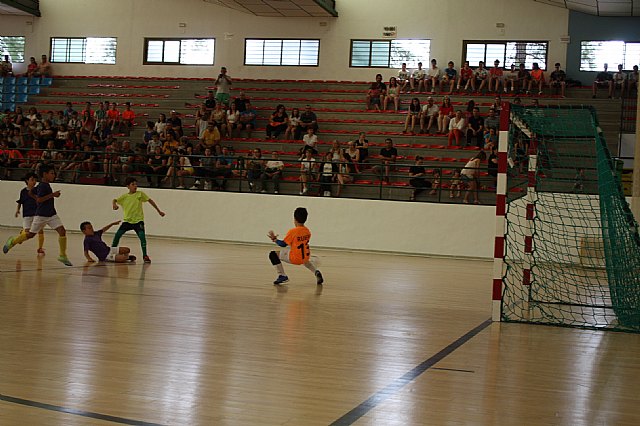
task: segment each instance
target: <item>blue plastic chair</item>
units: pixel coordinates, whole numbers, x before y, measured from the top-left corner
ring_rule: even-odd
[[[28,84],[28,77],[19,77],[17,78],[16,79],[16,85],[19,86],[27,86]]]
[[[26,103],[28,100],[28,94],[26,93],[20,93],[16,95],[16,102],[19,103]]]
[[[28,94],[39,94],[40,92],[40,86],[28,86]]]
[[[53,79],[50,77],[43,77],[41,82],[40,85],[45,86],[51,86],[52,84]]]

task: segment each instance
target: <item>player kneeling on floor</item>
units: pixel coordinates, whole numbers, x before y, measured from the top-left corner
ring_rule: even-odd
[[[296,265],[303,265],[315,274],[317,285],[321,285],[324,281],[321,273],[316,267],[310,255],[309,243],[311,236],[310,230],[304,225],[309,214],[305,208],[300,207],[295,209],[294,214],[294,223],[295,227],[289,230],[283,241],[279,240],[273,230],[268,231],[267,236],[282,249],[278,251],[270,251],[269,258],[279,275],[274,282],[275,286],[288,282],[288,277],[285,273],[281,262],[284,262]]]
[[[120,220],[107,225],[100,230],[94,231],[92,224],[89,222],[81,222],[80,229],[85,236],[84,241],[84,253],[88,262],[96,262],[88,253],[92,253],[101,261],[115,262],[117,263],[132,262],[136,260],[135,256],[129,254],[131,250],[127,247],[110,247],[102,241],[102,234],[111,227],[120,223]]]

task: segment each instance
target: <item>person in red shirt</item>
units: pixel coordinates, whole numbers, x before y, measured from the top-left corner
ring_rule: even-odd
[[[464,66],[460,69],[458,82],[457,85],[457,92],[461,91],[461,86],[464,91],[468,91],[470,86],[473,75],[473,71],[469,65],[469,61],[465,61]]]
[[[545,82],[544,71],[539,68],[539,64],[535,61],[532,65],[532,69],[530,72],[531,77],[529,81],[527,93],[528,94],[530,93],[533,85],[537,85],[538,89],[538,95],[542,95],[542,89]]]
[[[308,217],[308,213],[306,209],[302,207],[297,207],[294,212],[294,223],[295,227],[289,230],[284,240],[280,240],[273,230],[270,230],[267,235],[272,241],[281,248],[279,251],[270,251],[269,258],[279,275],[274,282],[274,285],[280,285],[289,281],[288,276],[285,274],[282,262],[298,265],[303,265],[315,274],[317,285],[322,285],[324,281],[322,274],[317,268],[314,261],[311,257],[309,243],[311,236],[310,230],[304,225]]]
[[[122,123],[125,127],[128,134],[130,132],[134,125],[135,115],[134,111],[131,109],[131,105],[130,102],[126,102],[125,105],[125,109],[122,113]]]
[[[118,131],[120,126],[120,113],[117,109],[117,105],[114,101],[112,104],[112,108],[107,111],[107,124],[111,129],[114,132]]]

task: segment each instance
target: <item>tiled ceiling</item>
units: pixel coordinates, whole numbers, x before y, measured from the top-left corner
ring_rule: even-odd
[[[206,2],[234,9],[242,12],[265,17],[329,17],[336,16],[338,14],[332,13],[320,5],[320,1],[323,3],[327,1],[305,0],[203,0]]]
[[[533,0],[535,1],[589,14],[593,15],[613,17],[621,16],[640,16],[640,0]]]

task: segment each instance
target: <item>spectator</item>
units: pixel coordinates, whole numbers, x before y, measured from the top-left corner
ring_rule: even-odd
[[[338,189],[335,196],[340,197],[343,186],[348,183],[351,183],[353,179],[351,175],[351,160],[345,152],[340,151],[340,158],[338,162],[334,163],[337,167],[335,176],[338,183]]]
[[[265,169],[265,162],[262,156],[261,149],[256,147],[253,151],[253,157],[248,161],[246,169],[247,169],[247,178],[249,186],[251,192],[256,192],[257,190],[255,183],[260,180]]]
[[[329,150],[324,156],[323,160],[324,160],[320,166],[320,192],[326,197],[330,197],[332,184],[335,178],[335,173],[337,170],[338,165],[332,161],[332,154]]]
[[[95,128],[96,130],[99,126],[99,125],[106,121],[107,117],[107,112],[106,107],[104,102],[100,101],[98,104],[98,108],[94,111]]]
[[[240,112],[239,121],[239,126],[240,130],[246,130],[248,138],[251,138],[252,132],[256,126],[256,121],[257,115],[251,104],[247,101],[245,104],[245,110]]]
[[[211,111],[215,108],[216,104],[216,98],[214,92],[210,89],[207,96],[203,102],[203,106],[204,106],[206,110]]]
[[[369,154],[368,148],[369,146],[369,142],[366,138],[365,132],[360,132],[358,138],[354,143],[359,152],[359,163],[363,163],[367,161]]]
[[[460,171],[459,169],[457,169],[453,170],[450,186],[450,193],[449,198],[452,198],[451,199],[460,197],[461,193],[461,187],[462,187]]]
[[[203,152],[207,148],[211,148],[213,152],[216,152],[216,146],[221,146],[221,136],[219,131],[213,122],[209,122],[208,126],[203,135],[197,148],[198,152]]]
[[[497,147],[498,142],[497,133],[495,128],[491,127],[484,135],[484,145],[483,149],[486,150],[491,151],[492,147]]]
[[[315,178],[316,169],[315,158],[313,158],[313,151],[310,149],[306,149],[300,163],[300,178],[301,186],[300,195],[307,195],[309,187],[309,182],[313,182]]]
[[[382,177],[383,182],[390,183],[390,175],[394,169],[394,165],[397,159],[398,154],[397,149],[393,146],[393,142],[391,138],[387,138],[385,141],[385,147],[381,149],[380,154],[381,160],[381,164],[374,167],[373,169],[374,173]]]
[[[405,121],[405,125],[403,133],[407,133],[409,128],[409,124],[411,125],[411,129],[410,133],[414,135],[414,131],[416,122],[419,122],[421,110],[420,101],[417,97],[412,98],[408,113]]]
[[[233,104],[235,102],[237,110],[241,113],[244,112],[247,108],[247,104],[250,104],[250,100],[248,99],[243,91],[241,91],[238,97],[234,98]]]
[[[418,87],[416,91],[421,92],[421,88],[424,89],[425,83],[426,71],[422,67],[422,62],[418,62],[418,68],[413,71],[410,78],[410,91],[414,91],[417,83]]]
[[[483,61],[480,61],[478,67],[474,70],[473,77],[471,81],[472,88],[474,92],[481,93],[486,86],[488,81],[488,76],[489,76],[488,72],[484,66],[485,65]]]
[[[181,149],[178,150],[177,169],[174,170],[173,166],[169,168],[168,176],[174,175],[174,172],[178,177],[178,185],[175,189],[184,189],[185,187],[184,177],[194,175],[195,170],[191,163],[189,152],[190,147],[187,150]],[[191,189],[196,189],[197,185],[194,184]]]
[[[371,84],[367,92],[366,101],[366,106],[367,110],[376,108],[375,109],[380,112],[380,108],[384,101],[386,94],[387,87],[382,81],[382,75],[377,73],[375,82],[371,83]]]
[[[448,66],[444,71],[440,83],[440,92],[443,93],[443,86],[447,84],[450,86],[448,92],[449,94],[453,93],[454,87],[456,83],[457,77],[457,72],[454,66],[454,62],[449,60]]]
[[[154,126],[154,130],[160,135],[163,136],[165,132],[165,129],[167,125],[167,121],[165,113],[161,113],[160,112],[159,117]]]
[[[316,145],[318,141],[318,137],[314,133],[313,128],[309,127],[307,130],[307,134],[303,137],[303,142],[304,144],[300,151],[300,153],[304,155],[305,150],[310,150],[315,155],[317,154]]]
[[[389,83],[386,94],[384,97],[383,110],[388,110],[388,103],[392,102],[394,106],[394,112],[397,113],[399,109],[400,93],[400,88],[397,83],[397,79],[395,77],[391,77]]]
[[[503,70],[500,66],[500,62],[497,58],[494,62],[494,67],[491,68],[489,72],[489,92],[500,93],[500,86],[502,83],[504,88],[503,75]]]
[[[175,137],[174,133],[172,132],[167,132],[165,141],[163,145],[163,152],[167,155],[171,154],[173,151],[177,150],[179,146],[179,142]]]
[[[216,87],[216,99],[217,103],[221,103],[225,105],[228,105],[230,97],[230,91],[232,84],[232,79],[228,76],[226,67],[221,67],[220,73],[214,83]]]
[[[115,101],[111,104],[111,108],[107,112],[107,124],[111,131],[115,133],[119,133],[120,123],[120,113],[117,109],[117,105]],[[65,115],[68,113],[65,111]],[[73,115],[73,112],[70,113]]]
[[[620,87],[620,100],[624,97],[625,90],[628,77],[626,73],[623,70],[623,65],[618,63],[618,68],[617,72],[613,74],[613,83],[612,96],[615,96],[616,89]]]
[[[51,65],[49,61],[47,60],[47,56],[45,55],[41,55],[41,63],[40,63],[36,72],[36,76],[49,77],[51,77],[52,73],[51,72]]]
[[[170,116],[167,121],[167,122],[171,124],[173,131],[176,132],[176,138],[180,138],[184,136],[181,118],[179,117],[178,113],[174,110],[172,110]]]
[[[429,194],[430,195],[434,195],[438,194],[439,191],[437,191],[441,188],[442,178],[442,174],[441,169],[437,168],[432,171],[433,176],[432,189]]]
[[[481,162],[486,159],[486,154],[484,151],[480,151],[477,155],[467,162],[461,173],[461,181],[466,184],[467,190],[464,197],[463,202],[467,204],[469,203],[469,195],[473,192],[475,204],[479,204],[478,194],[479,184],[479,178],[481,167]]]
[[[495,187],[497,183],[498,169],[498,149],[497,145],[493,145],[490,149],[491,154],[489,155],[488,162],[488,173],[492,178],[493,187]]]
[[[290,116],[287,128],[285,132],[284,139],[289,141],[294,135],[296,129],[300,122],[300,113],[298,108],[293,108]]]
[[[214,123],[218,130],[219,130],[220,136],[228,134],[227,123],[227,116],[224,107],[223,103],[217,103],[209,118],[209,121]]]
[[[360,173],[360,150],[356,146],[355,141],[349,141],[347,149],[345,150],[344,155],[347,159],[349,163],[350,170],[348,171],[352,174],[356,173]]]
[[[509,70],[505,73],[504,78],[504,88],[503,90],[506,94],[509,90],[509,86],[511,92],[515,92],[518,80],[518,72],[516,68],[515,64],[512,64]]]
[[[288,116],[284,105],[281,104],[276,107],[276,109],[271,115],[269,123],[266,127],[266,139],[277,139],[282,132],[285,132],[288,127]]]
[[[560,87],[560,94],[563,99],[565,97],[566,79],[566,72],[560,69],[561,63],[555,63],[555,69],[550,75],[550,81],[549,83],[550,87],[555,88]]]
[[[156,152],[156,148],[162,148],[163,143],[162,143],[157,132],[153,131],[151,134],[151,138],[148,143],[147,146],[147,152],[148,154],[152,154]]]
[[[524,63],[519,63],[519,69],[517,75],[516,81],[517,91],[524,93],[528,90],[529,84],[531,80],[531,76],[528,70],[526,70]]]
[[[596,78],[592,86],[592,98],[596,98],[597,92],[597,87],[603,86],[608,88],[608,98],[612,98],[613,86],[613,78],[612,74],[608,70],[608,65],[606,62],[604,65],[604,71],[597,74]]]
[[[211,115],[211,111],[207,109],[206,105],[203,103],[199,108],[197,112],[195,118],[195,127],[198,138],[202,138],[204,131],[207,129],[209,120]]]
[[[154,175],[156,178],[156,187],[161,187],[161,182],[167,174],[168,170],[168,159],[167,155],[163,154],[162,148],[156,147],[154,152],[149,156],[146,167],[142,168],[147,176],[147,180],[151,185],[151,179]]]
[[[423,157],[419,155],[415,159],[415,164],[410,167],[409,172],[410,179],[409,184],[414,188],[410,197],[410,201],[415,201],[418,195],[424,191],[428,188],[431,187],[431,183],[426,180],[426,170],[423,164]]]
[[[284,163],[279,160],[277,151],[272,151],[272,159],[266,162],[264,171],[261,177],[262,188],[261,193],[266,193],[266,184],[267,180],[273,181],[274,189],[274,194],[279,194],[279,182],[282,176],[282,172],[284,168]]]
[[[457,91],[460,92],[461,90],[468,91],[470,87],[471,83],[473,79],[473,71],[469,65],[469,61],[465,61],[463,66],[460,71],[457,86]]]
[[[631,93],[634,88],[637,92],[638,87],[638,83],[640,80],[639,72],[639,68],[638,65],[634,65],[633,68],[632,73],[631,71],[628,75],[627,86],[628,93],[631,94]]]
[[[438,105],[434,103],[434,100],[430,95],[427,99],[427,103],[423,106],[420,115],[420,133],[429,133],[432,126],[437,123],[438,113],[439,115],[439,109]],[[425,122],[428,124],[425,126]]]
[[[230,105],[229,110],[227,110],[226,116],[227,124],[226,122],[227,136],[229,138],[234,138],[237,134],[238,125],[240,120],[240,113],[237,109],[236,105],[233,101]]]
[[[5,77],[12,76],[13,74],[13,70],[9,55],[4,55],[4,59],[5,60],[0,63],[0,76]]]
[[[232,169],[233,167],[234,159],[228,147],[224,146],[222,148],[222,152],[217,158],[216,163],[216,167],[214,171],[213,177],[216,178],[221,177],[222,179],[221,183],[218,183],[217,178],[215,181],[215,187],[220,190],[225,191],[226,189],[227,180],[233,177],[233,173]]]
[[[527,94],[530,94],[533,86],[536,85],[538,89],[538,95],[542,95],[542,91],[544,83],[545,83],[544,72],[539,66],[537,62],[532,63],[532,69],[530,73],[530,78],[527,90]]]
[[[197,188],[203,187],[204,190],[211,190],[211,179],[213,178],[215,169],[216,161],[212,148],[205,148],[203,154],[198,159],[198,166],[194,168],[194,176],[197,178],[193,185]]]
[[[27,69],[26,76],[30,78],[33,77],[37,76],[37,74],[39,67],[34,57],[30,57],[30,61],[27,67]]]
[[[480,116],[478,107],[474,107],[472,116],[468,119],[468,125],[466,134],[467,138],[467,146],[472,146],[473,139],[475,139],[475,145],[481,149],[484,145],[484,118]]]
[[[427,74],[425,80],[425,89],[427,92],[436,93],[436,87],[439,86],[442,72],[437,65],[436,59],[435,58],[431,60],[431,67],[427,70]]]
[[[343,151],[341,147],[340,148],[340,143],[336,140],[334,140],[328,152],[332,154],[332,161],[335,162],[339,162]]]
[[[296,130],[294,138],[298,140],[302,139],[303,132],[306,133],[308,128],[313,128],[315,134],[319,130],[316,114],[312,110],[311,105],[306,105],[305,111],[301,113],[300,117],[300,121],[298,126]]]
[[[400,87],[400,92],[405,92],[407,84],[409,84],[410,78],[410,74],[408,70],[407,69],[407,64],[402,62],[401,69],[398,71],[397,82]]]
[[[455,115],[449,96],[444,96],[442,105],[439,110],[437,124],[438,129],[436,133],[443,134],[448,133],[450,119]]]
[[[490,129],[494,129],[497,132],[499,129],[499,118],[496,114],[496,111],[494,107],[490,107],[488,115],[487,117],[484,121],[484,130],[487,134]]]
[[[135,114],[131,107],[131,103],[126,101],[125,105],[125,109],[122,113],[122,124],[124,127],[126,134],[129,135],[135,124]]]
[[[461,140],[463,133],[467,127],[467,122],[461,110],[457,110],[454,117],[450,120],[449,125],[448,146],[452,146],[452,143],[455,138],[455,146],[461,146]]]

